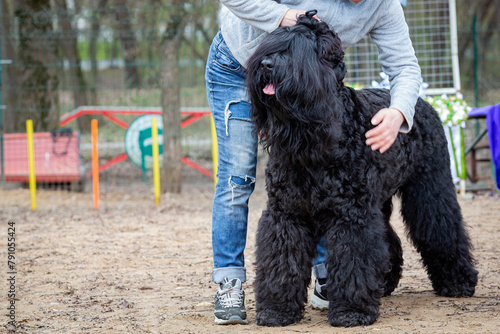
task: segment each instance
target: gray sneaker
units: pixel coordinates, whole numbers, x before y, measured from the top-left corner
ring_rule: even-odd
[[[214,308],[215,323],[223,325],[232,324],[248,324],[244,302],[244,293],[240,279],[235,279],[229,280],[228,278],[224,278],[215,296],[215,310]]]
[[[313,296],[311,299],[311,305],[313,309],[326,310],[327,310],[329,306],[329,302],[327,298],[326,281],[326,279],[316,279],[315,283],[315,287]]]

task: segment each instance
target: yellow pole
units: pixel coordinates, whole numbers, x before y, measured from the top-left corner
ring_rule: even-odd
[[[152,117],[152,127],[151,132],[152,130],[153,146],[152,150],[153,152],[153,171],[154,191],[155,203],[158,207],[159,204],[160,192],[160,178],[159,157],[159,153],[158,138],[157,140],[158,134],[157,121],[156,117]]]
[[[33,131],[33,123],[31,119],[26,121],[27,137],[28,151],[29,173],[29,183],[31,199],[31,206],[33,211],[37,210],[36,209],[36,184],[35,171],[34,154]]]
[[[218,158],[218,154],[217,137],[213,117],[211,114],[210,118],[211,124],[212,145],[212,153],[213,165],[213,169],[214,187],[216,186],[217,182],[217,178]]]

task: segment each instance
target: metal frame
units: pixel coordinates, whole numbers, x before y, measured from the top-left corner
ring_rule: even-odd
[[[123,128],[128,130],[129,124],[114,116],[117,115],[158,115],[162,115],[162,108],[158,107],[126,107],[104,106],[82,106],[63,116],[60,119],[60,127],[64,126],[84,115],[101,115]],[[210,116],[211,112],[206,108],[185,108],[180,114],[185,117],[181,124],[181,129],[187,127],[205,116]],[[103,171],[115,165],[128,159],[128,154],[124,152],[117,155],[103,164],[99,166],[99,172]],[[210,178],[213,178],[213,172],[203,167],[184,156],[181,159],[184,164]],[[90,177],[92,171],[87,171],[87,177]]]
[[[429,83],[430,87],[425,90],[425,94],[431,96],[445,94],[455,94],[461,90],[458,50],[456,4],[456,0],[432,1],[430,5],[439,9],[437,16],[421,17],[422,6],[427,6],[427,0],[413,0],[408,2],[404,12],[410,29],[410,36],[414,43],[417,55],[421,64],[424,81]],[[349,70],[345,80],[350,84],[360,84],[366,87],[370,87],[372,81],[381,82],[379,74],[382,70],[378,60],[378,53],[376,47],[369,37],[365,37],[346,51],[346,62]],[[432,35],[435,29],[445,33],[445,42],[443,46],[444,56],[441,60],[441,64],[446,81],[444,82],[439,78],[433,77],[432,63],[429,58],[434,58],[439,51],[433,43]],[[428,26],[439,22],[440,24],[433,28]]]

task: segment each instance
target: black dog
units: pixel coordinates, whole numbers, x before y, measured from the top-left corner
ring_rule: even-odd
[[[421,256],[434,290],[438,295],[456,297],[473,295],[477,281],[477,272],[474,268],[470,242],[465,228],[452,179],[445,135],[436,111],[421,99],[417,101],[413,128],[408,134],[400,134],[390,149],[381,155],[365,144],[365,134],[372,126],[369,121],[377,111],[390,105],[389,91],[382,89],[367,89],[358,91],[344,86],[343,81],[346,72],[340,40],[327,24],[318,22],[309,13],[300,17],[295,26],[278,28],[265,39],[249,61],[247,68],[247,83],[252,106],[252,116],[263,145],[270,153],[265,177],[269,203],[259,222],[257,238],[255,291],[257,307],[256,321],[258,325],[283,326],[297,323],[302,318],[311,276],[311,263],[315,255],[317,242],[325,235],[327,251],[326,265],[328,273],[327,286],[329,304],[328,319],[332,326],[354,326],[371,324],[379,317],[380,297],[391,294],[399,282],[403,260],[400,240],[389,223],[394,195],[401,196],[401,210],[409,236]]]

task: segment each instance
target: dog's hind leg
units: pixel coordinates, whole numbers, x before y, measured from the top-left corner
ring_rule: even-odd
[[[265,210],[259,222],[256,244],[257,248],[256,255],[256,277],[253,285],[256,298],[256,324],[266,326],[287,326],[298,322],[303,318],[304,306],[307,300],[307,290],[311,277],[312,260],[316,252],[316,238],[313,229],[294,217],[272,214]]]
[[[389,246],[386,240],[386,231],[383,214],[375,205],[359,203],[354,200],[346,202],[344,213],[326,233],[327,257],[326,261],[328,274],[327,285],[329,304],[328,318],[331,325],[341,327],[363,326],[372,324],[378,318],[380,301],[384,291],[386,275],[390,268],[390,259]]]
[[[386,227],[386,240],[389,245],[390,259],[390,271],[386,272],[385,281],[384,296],[389,296],[394,290],[397,286],[401,277],[402,273],[403,257],[403,253],[400,239],[390,224],[390,219],[392,211],[392,198],[385,202],[382,211],[384,215],[384,219]]]
[[[410,237],[414,245],[423,258],[423,262],[436,293],[440,295],[453,297],[472,296],[475,290],[478,274],[473,265],[473,259],[470,251],[472,247],[464,225],[460,207],[456,195],[456,191],[448,171],[443,167],[434,169],[427,173],[415,173],[410,181],[402,189],[402,206],[401,211]]]

